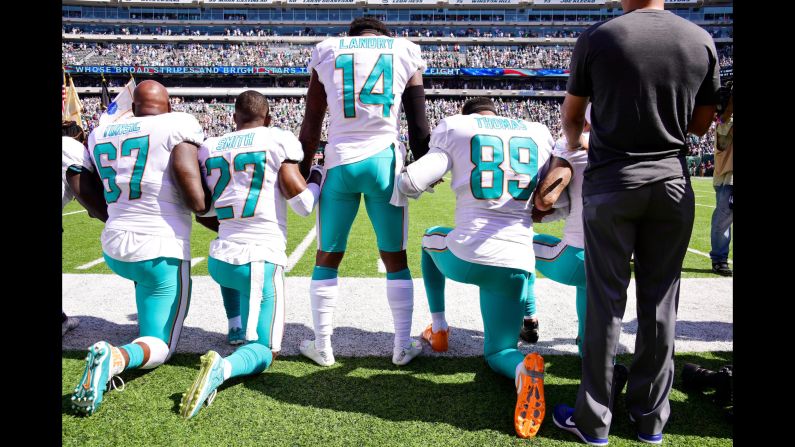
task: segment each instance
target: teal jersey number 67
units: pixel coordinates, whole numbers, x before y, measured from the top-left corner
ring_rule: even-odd
[[[140,199],[142,192],[141,185],[149,150],[149,135],[125,139],[122,143],[120,154],[114,144],[109,142],[94,145],[93,155],[97,165],[99,176],[103,181],[107,181],[108,189],[104,190],[104,195],[105,199],[108,204],[115,203],[119,198],[121,194],[121,190],[116,181],[117,171],[113,168],[109,166],[103,166],[101,163],[101,155],[106,155],[108,161],[114,161],[120,156],[127,157],[132,155],[135,150],[135,161],[130,178],[128,199],[133,200]]]

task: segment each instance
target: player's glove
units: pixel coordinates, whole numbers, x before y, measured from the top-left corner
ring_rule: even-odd
[[[316,183],[317,185],[321,185],[322,181],[325,171],[324,166],[315,164],[311,167],[309,176],[307,180],[308,183]]]

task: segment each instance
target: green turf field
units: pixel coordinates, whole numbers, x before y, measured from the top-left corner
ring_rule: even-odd
[[[86,269],[76,268],[102,257],[99,238],[103,223],[89,217],[75,200],[64,209],[63,224],[63,255],[62,272],[67,273],[112,273],[103,262]],[[436,194],[427,194],[417,201],[410,201],[408,257],[413,277],[421,277],[420,252],[421,236],[426,228],[437,225],[453,226],[455,199],[448,181],[436,187]],[[353,277],[382,277],[377,268],[378,252],[375,242],[375,235],[362,204],[348,242],[347,256],[340,267],[340,276]],[[710,178],[693,178],[693,186],[696,196],[696,216],[690,243],[691,249],[708,254],[710,250],[710,222],[715,203],[715,195]],[[207,256],[210,242],[216,235],[194,222],[191,248],[193,258],[206,258],[194,266],[191,272],[195,275],[207,275]],[[304,219],[289,210],[287,254],[291,254],[315,224],[314,214]],[[709,258],[699,254],[688,252],[684,261],[682,277],[719,277],[711,273],[711,262]],[[300,260],[288,275],[297,276],[311,276],[316,246],[313,241]],[[535,232],[562,236],[563,222],[552,223],[535,225]],[[734,254],[730,251],[730,260]]]
[[[186,422],[177,413],[180,398],[198,372],[199,355],[176,354],[168,364],[149,372],[138,371],[124,374],[127,382],[125,391],[110,391],[97,413],[90,417],[74,415],[70,409],[70,393],[82,373],[84,352],[63,355],[63,445],[184,445],[197,446],[240,445],[384,446],[399,445],[424,446],[580,445],[574,436],[555,427],[551,417],[553,406],[558,403],[574,404],[579,378],[580,359],[575,356],[546,356],[545,388],[547,414],[536,439],[523,440],[515,436],[512,423],[516,395],[513,382],[494,373],[481,358],[439,358],[419,357],[406,367],[396,368],[385,358],[340,358],[333,367],[323,368],[304,358],[279,358],[268,371],[248,379],[234,379],[222,386],[212,406],[202,409],[196,418]],[[732,361],[732,353],[676,354],[676,379],[670,396],[672,415],[665,430],[664,446],[733,446],[733,428],[708,395],[681,391],[680,370],[685,362],[697,363],[714,370]],[[611,446],[639,445],[621,399],[617,404],[609,439]],[[627,363],[630,357],[622,355],[618,360]]]

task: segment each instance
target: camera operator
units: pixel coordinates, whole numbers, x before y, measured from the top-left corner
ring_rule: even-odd
[[[733,87],[729,87],[730,91],[728,102],[723,109],[722,113],[718,115],[719,123],[716,128],[716,143],[714,157],[715,162],[713,184],[716,194],[716,207],[712,215],[711,228],[711,246],[710,257],[712,261],[712,271],[723,276],[732,276],[733,272],[728,264],[728,257],[731,238],[731,226],[733,222]]]

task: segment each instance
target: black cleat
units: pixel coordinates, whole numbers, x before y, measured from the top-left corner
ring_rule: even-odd
[[[727,262],[714,262],[712,265],[712,272],[722,276],[731,277],[733,276],[733,272],[730,268]]]
[[[537,319],[533,320],[529,319],[524,319],[522,328],[521,328],[519,336],[521,340],[531,344],[535,344],[539,339],[539,323]]]

